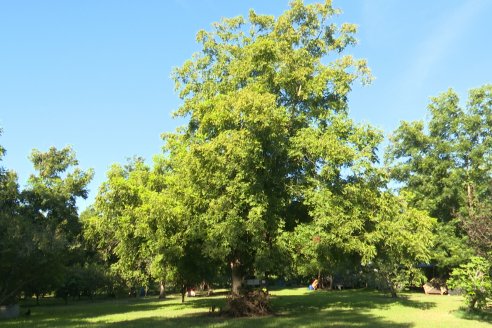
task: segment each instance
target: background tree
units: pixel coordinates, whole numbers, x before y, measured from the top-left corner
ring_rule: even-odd
[[[0,286],[0,304],[15,302],[21,291],[38,294],[54,290],[61,284],[64,274],[74,255],[74,250],[77,246],[77,236],[80,232],[76,203],[76,197],[86,197],[87,192],[86,187],[92,176],[92,171],[84,172],[77,168],[70,172],[72,167],[77,165],[74,152],[69,148],[59,150],[52,148],[44,154],[34,149],[31,159],[38,174],[31,176],[28,187],[19,193],[15,174],[0,168],[0,200],[1,204],[0,219],[0,229],[2,248],[2,252],[0,268],[1,281]]]
[[[30,267],[27,271],[30,277],[28,291],[38,294],[53,290],[62,284],[67,267],[77,262],[80,249],[79,237],[81,233],[81,227],[77,210],[76,201],[78,197],[87,198],[87,186],[93,176],[93,170],[84,171],[79,168],[74,152],[69,146],[59,150],[53,147],[44,153],[33,149],[31,160],[37,173],[30,177],[27,188],[21,193],[22,213],[24,219],[29,221],[33,233],[32,237],[36,242],[36,247],[31,256]]]
[[[389,291],[392,297],[397,297],[397,293],[409,285],[421,286],[426,278],[418,265],[422,263],[428,263],[431,258],[431,250],[434,244],[434,236],[433,232],[436,220],[429,217],[427,213],[408,206],[407,200],[411,200],[411,195],[403,195],[397,198],[388,193],[380,198],[381,207],[378,213],[378,224],[370,239],[375,242],[377,253],[374,257],[369,267],[374,270],[382,288]]]
[[[295,229],[294,234],[287,233],[293,246],[295,262],[304,274],[309,273],[313,276],[318,272],[325,272],[331,275],[344,266],[349,258],[353,269],[369,271],[376,279],[383,290],[389,291],[394,298],[400,290],[408,285],[419,285],[424,277],[417,264],[429,262],[434,239],[433,230],[436,222],[425,213],[409,206],[405,197],[397,197],[387,191],[383,191],[375,187],[369,188],[348,184],[343,187],[352,190],[353,194],[346,191],[338,196],[334,194],[324,195],[324,206],[313,210],[313,221],[299,226]]]
[[[472,219],[475,215],[478,203],[489,203],[492,162],[492,100],[492,86],[487,85],[470,91],[468,102],[465,109],[460,105],[458,96],[454,91],[450,90],[432,99],[429,108],[431,117],[427,127],[421,122],[403,122],[393,135],[386,159],[391,168],[392,177],[403,184],[401,189],[410,191],[415,194],[413,205],[420,209],[428,211],[430,215],[437,218],[440,224],[437,230],[439,244],[435,257],[443,268],[452,267],[468,259],[472,251],[467,246],[464,232],[457,217],[461,215]]]
[[[0,305],[7,305],[17,302],[17,295],[27,282],[24,278],[25,274],[29,267],[30,255],[34,244],[31,237],[30,228],[20,214],[19,193],[17,178],[14,172],[8,171],[2,166],[0,166],[0,256]],[[0,146],[0,161],[5,153],[5,149]]]
[[[94,241],[102,257],[115,277],[120,277],[130,289],[142,286],[151,287],[156,280],[160,283],[160,297],[165,297],[165,283],[169,281],[180,288],[184,300],[186,289],[205,280],[212,280],[217,266],[208,262],[207,257],[201,254],[200,231],[191,221],[187,220],[187,210],[178,203],[179,195],[173,193],[176,188],[171,188],[180,181],[169,173],[168,165],[164,159],[157,157],[152,169],[140,158],[135,158],[123,167],[115,164],[108,173],[108,180],[101,186],[92,215],[85,220],[85,234],[87,239]]]
[[[116,164],[112,166],[107,175],[108,179],[100,188],[93,212],[93,217],[89,217],[84,220],[86,238],[94,242],[101,253],[102,258],[106,261],[114,278],[119,277],[127,283],[127,288],[132,289],[149,285],[151,276],[149,271],[151,258],[147,244],[152,241],[152,235],[147,235],[147,218],[142,216],[139,211],[142,207],[144,194],[148,192],[147,186],[150,178],[150,170],[141,158],[134,158],[124,167]]]
[[[462,224],[462,226],[468,237],[470,244],[478,255],[491,260],[492,252],[492,202],[489,200],[486,202],[476,204],[473,211],[468,214],[460,214],[458,217]]]
[[[371,232],[376,228],[379,209],[379,200],[381,196],[381,188],[385,188],[385,179],[380,170],[375,167],[377,159],[375,154],[376,148],[382,138],[380,133],[368,127],[356,125],[344,115],[339,115],[333,122],[325,127],[318,127],[309,131],[305,129],[305,134],[296,140],[296,155],[300,158],[307,158],[309,162],[316,163],[309,173],[307,183],[299,186],[305,203],[309,211],[311,218],[308,222],[302,223],[294,230],[295,234],[303,231],[307,232],[305,242],[300,244],[308,245],[314,241],[318,250],[317,255],[321,267],[325,266],[322,262],[331,261],[333,266],[337,254],[349,255],[358,258],[358,262],[368,263],[376,253],[374,241],[370,240]],[[332,258],[328,258],[324,254],[330,253]]]

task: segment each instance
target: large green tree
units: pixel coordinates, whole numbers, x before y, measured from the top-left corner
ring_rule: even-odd
[[[290,9],[277,18],[261,15],[251,11],[248,18],[238,17],[217,22],[211,32],[200,31],[196,37],[203,49],[174,72],[174,76],[183,104],[176,112],[177,116],[187,117],[190,122],[176,133],[165,135],[166,147],[172,169],[180,181],[177,192],[191,222],[205,232],[203,253],[227,263],[231,267],[233,292],[237,293],[244,275],[274,272],[281,266],[272,259],[286,250],[278,237],[286,229],[292,230],[299,222],[321,214],[326,199],[319,195],[337,194],[343,199],[342,190],[350,190],[342,186],[371,183],[371,164],[375,161],[374,150],[382,135],[368,127],[356,126],[347,116],[347,96],[354,81],[360,77],[366,82],[370,77],[365,61],[355,59],[349,55],[340,55],[346,47],[355,43],[355,25],[349,24],[336,25],[332,19],[339,12],[329,3],[305,5],[300,1],[292,1]],[[347,220],[339,222],[343,229],[354,229],[346,211]],[[357,190],[351,190],[355,198]]]
[[[465,218],[465,227],[476,226],[476,219],[483,218],[478,212],[485,212],[483,204],[490,204],[492,161],[492,85],[487,85],[470,91],[468,101],[464,107],[460,102],[458,95],[451,89],[432,99],[429,106],[430,120],[427,125],[423,121],[411,122],[403,122],[391,138],[391,144],[386,156],[387,163],[390,165],[392,177],[402,183],[401,189],[414,193],[413,205],[420,209],[427,211],[440,222],[438,233],[439,246],[435,256],[443,268],[457,265],[470,257],[470,250],[466,244],[466,235],[458,218]],[[485,219],[486,226],[490,226],[490,220]]]

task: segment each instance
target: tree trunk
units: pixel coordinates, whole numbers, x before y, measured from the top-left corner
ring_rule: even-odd
[[[397,292],[397,287],[395,283],[394,283],[390,277],[390,274],[386,274],[388,275],[385,275],[385,279],[389,290],[392,298],[396,298],[398,297]]]
[[[473,210],[473,205],[474,197],[473,192],[474,194],[473,187],[471,184],[467,184],[467,197],[469,212],[471,213]]]
[[[160,282],[160,286],[159,299],[163,299],[166,298],[165,289],[165,283],[162,279]]]
[[[243,277],[240,268],[240,262],[237,260],[235,260],[231,262],[231,270],[232,286],[231,290],[232,294],[239,295],[241,286],[242,284]]]
[[[398,297],[397,293],[397,289],[393,283],[393,282],[390,281],[389,284],[390,293],[392,298],[396,298]]]
[[[332,275],[328,275],[326,278],[328,285],[325,287],[329,290],[332,290],[333,288],[333,277]]]
[[[183,284],[181,290],[181,296],[182,302],[183,304],[185,300],[186,290],[186,285]]]
[[[470,303],[468,309],[468,311],[473,311],[474,309],[478,299],[477,298],[473,298]]]

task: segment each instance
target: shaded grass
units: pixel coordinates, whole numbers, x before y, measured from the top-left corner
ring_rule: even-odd
[[[462,298],[458,296],[431,296],[415,293],[404,294],[398,299],[392,299],[376,292],[364,290],[326,291],[309,292],[304,288],[299,289],[285,289],[272,292],[272,304],[276,315],[265,317],[235,319],[214,315],[208,313],[211,306],[222,307],[226,304],[224,296],[202,297],[187,299],[186,303],[181,304],[179,295],[163,300],[153,298],[97,301],[93,302],[79,302],[65,305],[31,306],[32,315],[28,317],[0,321],[0,327],[87,327],[91,328],[100,327],[238,327],[383,327],[489,327],[492,323],[492,313],[486,312],[470,314],[461,310]]]
[[[460,308],[459,310],[454,313],[460,318],[461,318],[468,320],[481,321],[488,322],[492,327],[492,309],[488,311],[474,311],[470,312],[465,308]]]

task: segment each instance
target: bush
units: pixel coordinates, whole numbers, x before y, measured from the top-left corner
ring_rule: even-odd
[[[487,304],[487,299],[492,296],[492,283],[490,275],[490,270],[491,264],[485,259],[481,257],[472,257],[470,262],[461,266],[453,271],[450,278],[447,283],[449,288],[462,290],[465,298],[465,301],[470,311],[476,308],[481,309],[485,308]]]

